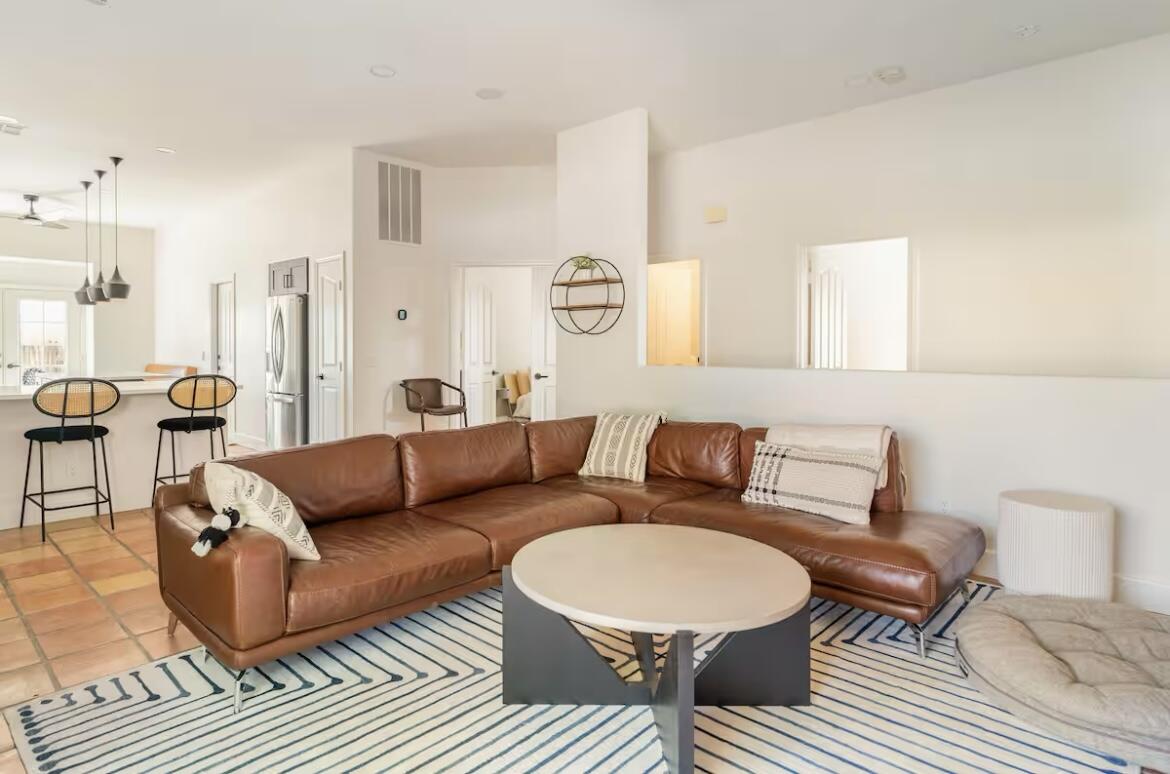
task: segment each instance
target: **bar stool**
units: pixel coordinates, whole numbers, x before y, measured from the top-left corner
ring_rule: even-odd
[[[41,413],[61,419],[57,426],[31,429],[23,434],[29,441],[24,488],[19,526],[24,527],[26,502],[31,501],[41,509],[41,542],[46,540],[45,511],[64,510],[90,504],[86,503],[48,507],[45,503],[46,495],[89,490],[94,490],[95,516],[100,519],[100,506],[104,501],[108,506],[111,530],[115,527],[104,438],[109,432],[107,427],[95,424],[95,417],[111,410],[120,401],[120,392],[114,384],[100,379],[67,378],[48,382],[37,389],[32,398],[33,404]],[[43,444],[47,442],[59,444],[74,441],[88,441],[91,445],[93,464],[94,484],[54,490],[45,489]],[[30,493],[28,489],[31,467],[33,442],[38,443],[40,491]],[[101,442],[103,467],[106,489],[104,493],[100,490],[97,465],[97,441]],[[66,425],[67,418],[88,418],[88,424]]]
[[[159,433],[152,494],[159,484],[174,483],[179,479],[187,477],[190,473],[178,474],[175,444],[175,433],[209,432],[211,459],[215,459],[214,444],[216,430],[220,433],[222,456],[227,456],[224,428],[228,421],[217,413],[233,401],[238,390],[234,381],[227,377],[214,374],[198,374],[177,379],[168,390],[168,398],[173,405],[189,412],[187,416],[162,419],[157,422]],[[159,470],[164,432],[171,432],[172,475],[159,476]],[[196,415],[196,411],[212,411],[210,415]]]

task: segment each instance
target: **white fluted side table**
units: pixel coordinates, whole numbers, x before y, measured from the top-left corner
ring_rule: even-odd
[[[1037,595],[1042,594],[1109,600],[1113,597],[1114,510],[1111,504],[1098,498],[1040,490],[1016,490],[1001,493],[997,537],[998,578],[1009,592]]]

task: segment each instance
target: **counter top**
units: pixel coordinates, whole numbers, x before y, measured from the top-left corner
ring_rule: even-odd
[[[122,381],[123,377],[106,378],[115,383],[123,398],[137,395],[156,394],[166,394],[175,379],[171,377],[156,378],[139,380],[135,377],[128,381]],[[0,386],[0,401],[30,400],[38,387],[29,385],[20,386]]]

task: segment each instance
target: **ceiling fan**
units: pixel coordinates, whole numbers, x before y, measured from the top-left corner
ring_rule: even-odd
[[[55,229],[68,229],[69,227],[63,223],[45,220],[35,212],[35,206],[41,197],[35,194],[24,194],[23,198],[28,204],[28,212],[22,215],[4,214],[0,214],[0,218],[14,219],[22,222],[28,225],[38,226]]]

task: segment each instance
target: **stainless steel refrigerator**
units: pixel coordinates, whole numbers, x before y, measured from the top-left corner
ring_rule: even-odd
[[[267,445],[272,450],[294,447],[308,442],[308,330],[307,296],[299,294],[287,294],[268,297],[266,323],[266,381]]]

